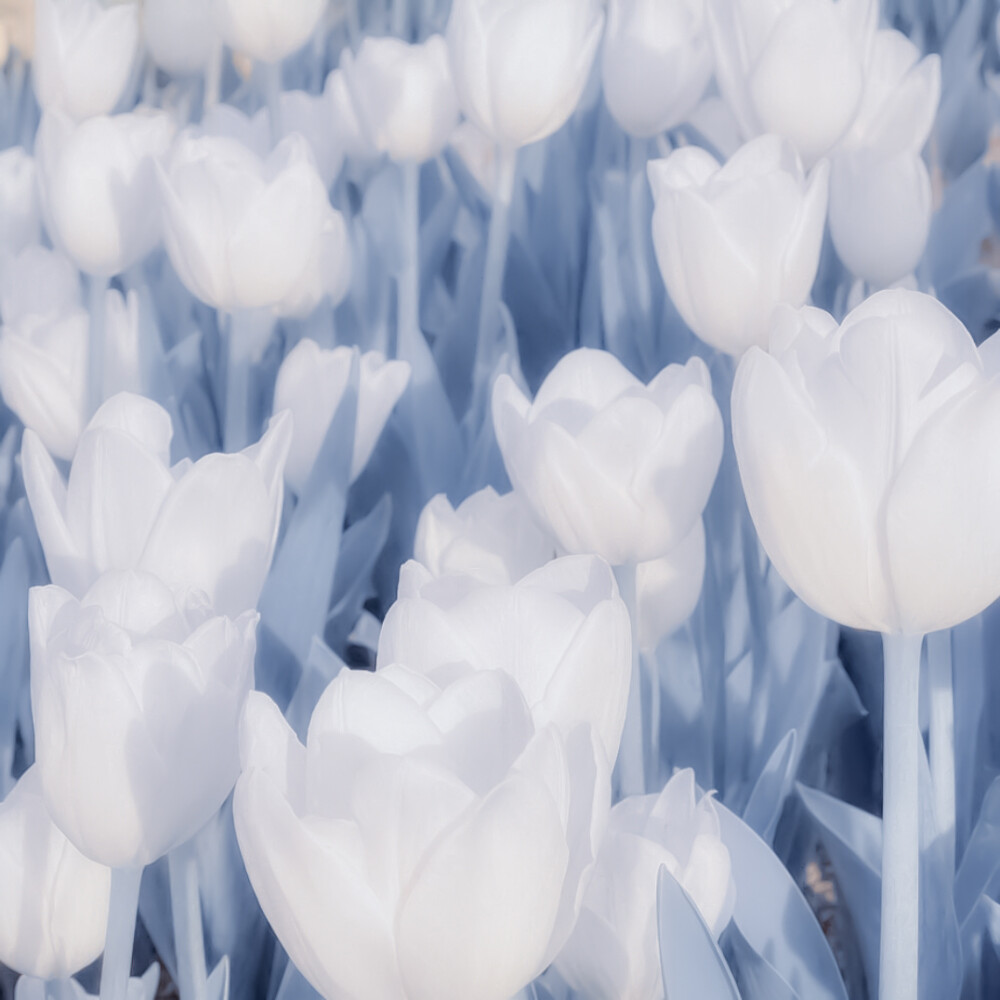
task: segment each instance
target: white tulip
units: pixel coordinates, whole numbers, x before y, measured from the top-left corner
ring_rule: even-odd
[[[532,404],[505,374],[494,384],[493,415],[497,438],[511,482],[568,553],[597,553],[614,565],[634,564],[663,556],[690,532],[705,506],[722,456],[722,418],[712,395],[708,370],[700,359],[668,366],[646,386],[625,369],[611,353],[580,348],[564,357],[544,381]]]
[[[226,44],[235,50],[266,63],[278,62],[302,47],[308,40],[318,25],[327,5],[327,0],[204,0],[214,4],[218,27]]]
[[[47,980],[68,978],[95,960],[103,951],[110,890],[110,870],[84,857],[54,824],[47,811],[42,794],[39,767],[29,767],[0,806],[0,898],[0,962],[19,973]]]
[[[827,209],[828,163],[818,164],[808,179],[791,144],[775,136],[762,136],[746,144],[722,167],[708,152],[693,146],[683,147],[662,160],[650,162],[648,170],[654,198],[653,239],[659,268],[671,298],[686,323],[699,338],[718,349],[738,356],[752,344],[766,345],[772,310],[781,303],[799,306],[807,300],[817,272]]]
[[[148,51],[154,62],[168,72],[180,76],[193,75],[203,72],[220,44],[212,3],[208,0],[143,0],[142,13],[143,37]]]
[[[877,293],[851,312],[839,327],[831,316],[817,309],[787,310],[776,318],[770,354],[754,348],[741,361],[733,389],[732,412],[734,443],[749,508],[764,548],[788,585],[811,607],[842,625],[914,636],[950,627],[978,613],[1000,594],[1000,527],[988,502],[1000,480],[1000,458],[992,442],[1000,431],[1000,387],[995,337],[979,350],[962,323],[934,298],[917,292],[893,290]]]
[[[657,931],[657,876],[662,866],[680,883],[717,939],[731,918],[736,899],[729,852],[722,840],[718,816],[711,796],[697,798],[693,770],[677,772],[659,795],[625,798],[612,809],[605,836],[575,931],[555,963],[562,977],[587,1000],[665,1000]]]

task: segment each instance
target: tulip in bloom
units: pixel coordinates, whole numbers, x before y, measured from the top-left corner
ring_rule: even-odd
[[[301,496],[348,383],[354,351],[347,347],[323,349],[314,341],[304,337],[285,358],[278,373],[274,395],[274,411],[290,410],[294,418],[294,428],[285,474],[288,484],[297,495]],[[387,361],[378,351],[369,351],[360,357],[360,380],[351,473],[352,483],[365,467],[393,408],[408,384],[410,372],[409,363],[396,360]]]
[[[729,853],[721,838],[719,819],[711,796],[697,797],[693,770],[676,772],[661,793],[624,799],[612,809],[592,879],[585,893],[581,915],[570,939],[556,961],[558,971],[587,1000],[664,1000],[657,930],[657,876],[664,866],[686,891],[715,939],[720,936],[732,914],[736,899]]]
[[[211,0],[143,0],[142,13],[143,38],[148,52],[156,64],[168,72],[180,76],[191,75],[203,72],[220,42]]]
[[[575,109],[585,87],[602,34],[604,17],[600,0],[454,0],[446,32],[452,74],[463,113],[501,146],[512,150],[545,138],[563,126]]]
[[[291,419],[279,414],[258,443],[237,454],[210,454],[193,464],[186,460],[171,468],[168,457],[172,430],[169,414],[152,401],[123,392],[101,406],[82,435],[66,482],[36,435],[26,431],[21,455],[25,484],[52,581],[80,598],[106,571],[135,569],[154,574],[172,586],[202,590],[219,613],[234,617],[255,606],[271,562],[280,520],[283,469],[291,437]]]
[[[399,664],[385,664],[373,673],[345,670],[332,682],[316,706],[303,747],[270,699],[254,693],[247,704],[241,743],[243,769],[233,799],[236,830],[249,877],[266,916],[297,967],[324,997],[405,1000],[506,1000],[543,971],[563,944],[575,920],[582,883],[596,853],[610,804],[610,772],[600,744],[586,723],[566,733],[554,725],[538,727],[514,678],[499,670],[478,671],[453,662],[447,676],[436,680]]]
[[[766,132],[781,135],[791,141],[808,166],[829,151],[848,129],[861,105],[867,53],[877,23],[878,5],[872,0],[783,0],[777,4],[758,0],[707,0],[707,18],[719,89],[730,106],[746,139]]]
[[[651,162],[648,169],[654,197],[653,238],[658,264],[668,291],[681,316],[699,338],[718,349],[739,356],[749,345],[766,345],[771,315],[778,303],[800,306],[807,300],[817,272],[827,209],[828,163],[820,163],[807,179],[792,145],[775,136],[762,136],[746,144],[722,167],[707,151],[691,146],[678,149],[667,158]]]
[[[37,154],[42,183],[46,225],[53,242],[62,248],[86,273],[107,277],[123,272],[144,258],[158,244],[161,233],[155,165],[168,152],[175,129],[167,113],[142,110],[110,117],[94,116],[79,124],[59,112],[48,112],[43,119],[37,136]]]
[[[31,690],[38,767],[43,794],[53,819],[77,848],[92,859],[114,868],[145,866],[188,840],[210,819],[230,793],[239,771],[237,724],[252,684],[257,612],[246,612],[235,620],[213,616],[203,593],[176,593],[148,572],[122,571],[102,575],[80,601],[57,585],[32,589],[30,594]]]
[[[414,540],[414,558],[434,576],[465,575],[487,584],[506,585],[513,584],[551,560],[555,554],[555,543],[549,534],[537,524],[529,508],[517,493],[498,495],[490,486],[471,495],[454,509],[443,493],[431,499],[421,512]]]
[[[544,381],[532,404],[506,374],[497,379],[493,395],[493,417],[497,438],[511,482],[567,553],[598,553],[614,565],[634,564],[663,556],[692,530],[706,503],[721,460],[723,432],[720,413],[712,395],[708,370],[700,359],[668,366],[646,387],[607,352],[579,348],[563,358]]]
[[[0,962],[19,973],[47,980],[67,978],[92,963],[103,950],[110,889],[110,870],[82,855],[53,823],[46,808],[41,789],[40,771],[37,765],[28,769],[0,806],[0,934]]]
[[[684,121],[700,100],[712,75],[712,58],[705,26],[704,0],[610,0],[602,56],[602,75],[605,97],[609,110],[625,131],[636,137],[651,137]]]
[[[128,2],[106,5],[97,0],[35,0],[35,48],[32,79],[39,105],[46,110],[60,110],[76,119],[110,113],[124,93],[139,46],[139,15],[137,2]]]
[[[920,153],[931,132],[940,98],[941,81],[940,58],[935,54],[921,60],[919,50],[905,35],[892,29],[877,32],[871,50],[862,105],[854,123],[831,158],[829,229],[839,256],[852,273],[876,285],[887,286],[913,271],[921,258],[927,241],[933,208],[930,176]]]
[[[741,361],[733,389],[732,412],[734,442],[748,505],[764,548],[785,580],[807,604],[828,617],[853,627],[912,636],[951,627],[978,613],[1000,595],[1000,528],[988,502],[1000,480],[1000,457],[993,442],[1000,431],[1000,387],[995,337],[979,350],[963,324],[935,299],[919,292],[891,290],[877,293],[852,311],[839,327],[831,316],[817,309],[786,310],[776,320],[769,354],[754,348]]]
[[[344,218],[331,205],[306,140],[296,133],[283,140],[264,161],[234,139],[185,134],[178,139],[165,171],[160,173],[164,210],[164,239],[171,262],[185,286],[202,301],[221,310],[268,308],[281,315],[306,315],[327,295],[336,303],[346,293],[350,276],[349,242]]]
[[[341,69],[360,124],[372,146],[397,161],[422,162],[439,155],[458,122],[459,110],[449,70],[447,45],[441,35],[433,35],[421,44],[409,44],[391,37],[365,37],[355,59],[347,49],[341,59]]]
[[[595,729],[610,763],[616,759],[624,721],[631,665],[631,622],[609,566],[596,556],[574,556],[554,560],[511,585],[478,585],[467,576],[433,578],[423,566],[411,561],[401,569],[398,600],[387,613],[379,639],[378,663],[399,662],[441,684],[446,681],[453,663],[462,662],[479,671],[499,670],[511,676],[520,687],[539,728],[555,723],[566,733],[582,722]]]
[[[277,63],[304,45],[318,25],[327,5],[327,0],[204,0],[214,4],[218,27],[226,44],[235,50],[265,63]]]

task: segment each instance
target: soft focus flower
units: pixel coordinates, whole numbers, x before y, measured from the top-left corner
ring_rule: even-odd
[[[331,205],[306,140],[296,133],[283,140],[264,161],[240,143],[226,138],[184,134],[177,141],[165,172],[161,173],[164,209],[164,239],[172,264],[186,287],[201,300],[223,311],[268,307],[283,315],[307,315],[326,294],[336,303],[347,291],[350,272],[349,243],[344,219]]]
[[[39,767],[29,767],[0,806],[0,934],[0,962],[17,972],[47,980],[67,978],[94,961],[103,950],[110,889],[110,870],[84,857],[52,822],[42,796]]]
[[[326,126],[348,159],[364,161],[376,158],[378,153],[359,121],[357,109],[348,88],[344,71],[338,68],[328,75],[324,88],[323,97],[328,109],[329,121]]]
[[[600,0],[454,0],[446,32],[452,74],[462,111],[501,146],[516,148],[545,138],[559,129],[574,111],[585,87],[602,33],[604,17]]]
[[[224,40],[232,48],[263,62],[272,63],[280,61],[303,46],[317,27],[327,5],[327,0],[204,0],[214,4],[218,26]]]
[[[397,161],[421,162],[439,155],[458,122],[459,110],[449,70],[447,45],[441,35],[433,35],[421,44],[409,44],[391,37],[365,37],[355,59],[347,49],[341,59],[341,68],[361,126],[376,149]]]
[[[301,496],[320,451],[328,429],[348,384],[354,351],[347,347],[324,349],[308,338],[303,338],[287,356],[279,369],[274,394],[274,411],[279,412],[286,409],[294,416],[294,429],[285,474],[288,484],[297,495]],[[393,408],[408,384],[410,372],[409,363],[396,360],[387,361],[377,350],[360,355],[358,402],[350,477],[352,482],[365,467]]]
[[[548,966],[574,924],[583,880],[596,854],[610,802],[609,766],[590,728],[583,724],[567,734],[554,726],[538,727],[515,680],[501,671],[476,671],[454,662],[448,676],[434,680],[395,663],[371,673],[345,669],[327,688],[313,714],[304,748],[271,700],[251,694],[244,720],[241,747],[243,768],[233,801],[236,829],[248,874],[267,918],[298,969],[326,998],[355,997],[419,1000],[506,1000]]]
[[[704,22],[704,0],[610,0],[602,54],[602,75],[605,99],[612,114],[626,132],[638,137],[653,136],[682,122],[699,102],[712,75],[712,58]]]
[[[28,247],[41,241],[41,224],[36,160],[22,147],[13,147],[0,152],[0,270],[4,265],[5,255],[16,255]]]
[[[148,52],[156,64],[168,72],[177,75],[190,75],[203,72],[220,42],[211,0],[143,0],[142,11],[143,36]]]
[[[246,612],[235,620],[213,616],[203,596],[189,592],[179,598],[152,574],[127,571],[104,574],[80,601],[58,586],[33,588],[30,594],[31,692],[38,768],[45,800],[55,822],[83,854],[110,867],[137,867],[150,863],[193,836],[223,804],[239,772],[237,730],[243,705],[252,686],[257,612]]]
[[[705,569],[706,544],[703,520],[699,518],[687,536],[665,555],[655,560],[639,563],[636,569],[636,580],[639,645],[643,652],[652,654],[662,639],[677,629],[694,611],[701,592]]]
[[[739,356],[750,344],[766,344],[771,314],[779,303],[801,306],[808,298],[817,271],[827,209],[828,165],[821,162],[807,179],[793,147],[777,136],[762,136],[746,144],[721,167],[708,152],[692,145],[677,150],[665,159],[651,162],[648,170],[654,198],[653,237],[659,267],[671,299],[695,335],[718,349]]]
[[[939,102],[941,83],[940,58],[934,54],[921,60],[919,50],[906,36],[895,30],[880,30],[875,36],[868,65],[862,104],[856,119],[832,157],[830,181],[830,232],[839,256],[854,275],[882,287],[898,280],[914,270],[926,245],[933,207],[930,176],[920,153],[930,134]]]
[[[105,5],[97,0],[35,0],[35,49],[32,78],[39,105],[45,110],[60,110],[77,119],[110,113],[123,95],[139,48],[139,21],[138,4],[133,2]]]
[[[556,962],[557,969],[570,985],[589,1000],[664,1000],[657,930],[657,876],[663,865],[687,892],[714,937],[718,938],[731,917],[736,898],[729,853],[720,836],[719,819],[711,796],[697,797],[693,770],[678,771],[659,794],[624,799],[611,810],[607,830],[575,930]]]
[[[46,223],[51,238],[87,273],[108,277],[124,271],[140,261],[159,242],[161,231],[155,164],[168,152],[175,128],[167,113],[142,110],[110,117],[94,116],[78,124],[58,112],[48,112],[43,118],[37,137],[37,156],[41,176]]]
[[[706,504],[721,458],[723,433],[720,413],[712,395],[708,370],[700,359],[668,366],[645,387],[611,353],[581,348],[564,357],[548,375],[531,404],[507,375],[500,376],[493,389],[493,415],[497,438],[511,482],[568,553],[597,553],[614,565],[634,564],[663,556],[689,533]]]
[[[769,354],[754,348],[742,360],[734,384],[732,410],[734,442],[748,505],[764,548],[783,577],[805,602],[824,615],[846,625],[889,633],[920,634],[953,626],[982,610],[1000,594],[1000,527],[990,503],[1000,479],[1000,456],[994,443],[1000,430],[1000,396],[995,345],[979,351],[961,322],[934,298],[919,292],[892,290],[877,293],[851,312],[840,327],[829,314],[812,308],[784,311],[776,320]]]
[[[631,673],[631,636],[629,615],[608,565],[595,556],[572,556],[553,561],[510,585],[477,585],[466,576],[434,578],[418,562],[405,563],[400,574],[398,599],[387,614],[379,637],[378,664],[399,662],[439,683],[445,683],[454,663],[461,662],[478,671],[499,670],[511,676],[520,687],[539,728],[555,723],[566,734],[582,722],[594,728],[611,763],[617,758]]]
[[[716,77],[721,92],[735,114],[745,138],[771,132],[790,140],[808,166],[827,153],[848,129],[861,103],[867,52],[877,21],[878,7],[874,0],[706,0],[707,23],[714,55]]]
[[[100,575],[110,570],[139,569],[156,575],[171,586],[202,590],[216,611],[234,617],[255,606],[269,568],[280,521],[283,470],[291,436],[291,419],[285,415],[276,416],[261,441],[237,454],[209,454],[193,464],[186,460],[171,468],[168,460],[172,428],[168,413],[151,400],[121,392],[96,412],[80,439],[67,483],[37,437],[28,430],[21,450],[25,484],[52,581],[81,598]]]
[[[467,497],[457,508],[453,508],[444,493],[433,497],[421,512],[414,540],[414,558],[431,572],[431,576],[466,575],[488,584],[512,584],[554,558],[554,540],[539,526],[522,498],[514,492],[499,496],[490,486]]]

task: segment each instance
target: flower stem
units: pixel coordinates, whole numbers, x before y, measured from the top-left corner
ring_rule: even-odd
[[[631,626],[632,668],[626,714],[618,760],[615,766],[616,779],[615,784],[620,797],[645,794],[645,748],[643,734],[641,687],[641,658],[638,636],[638,609],[635,564],[616,567],[615,572],[621,596],[629,612]]]
[[[181,1000],[204,1000],[207,975],[197,862],[198,861],[191,841],[169,852],[168,859],[171,904],[179,989]]]
[[[398,293],[397,320],[397,356],[400,352],[400,342],[420,332],[419,309],[419,197],[420,163],[407,162],[402,165],[403,177],[403,217],[404,263],[397,280]]]
[[[919,806],[918,788],[920,742],[919,719],[919,691],[921,636],[885,635],[883,639],[884,661],[884,730],[881,937],[879,993],[881,1000],[917,1000],[919,927]]]
[[[280,100],[282,88],[281,69],[281,62],[277,61],[273,63],[263,65],[263,76],[264,88],[272,145],[277,145],[283,134],[281,109]]]
[[[956,795],[952,634],[950,630],[929,634],[927,639],[930,703],[930,766],[939,833],[944,839],[950,863],[949,871],[955,872],[955,823]]]
[[[221,43],[216,43],[205,66],[204,75],[203,116],[219,103],[221,90],[221,80],[223,68],[223,48]]]
[[[99,1000],[126,1000],[131,967],[133,945],[142,872],[142,868],[120,868],[112,870],[110,898],[106,939],[101,975]]]
[[[647,203],[648,182],[646,178],[646,168],[648,161],[648,140],[633,138],[629,139],[629,185],[628,189],[630,244],[637,301],[643,322],[649,317],[652,309],[652,290],[648,263],[647,246],[650,224]]]
[[[106,302],[108,287],[108,278],[99,276],[92,276],[89,281],[89,304],[90,318],[88,372],[88,416],[92,416],[104,401],[105,379]]]
[[[492,364],[489,347],[496,328],[509,240],[509,219],[517,162],[517,150],[513,148],[498,147],[497,170],[489,229],[477,335],[475,365],[476,385],[487,377]]]

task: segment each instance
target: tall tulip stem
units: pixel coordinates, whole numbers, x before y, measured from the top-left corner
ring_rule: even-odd
[[[112,870],[110,898],[106,939],[101,975],[99,1000],[126,1000],[130,974],[142,868],[120,868]]]
[[[281,62],[277,61],[273,63],[263,65],[263,79],[266,104],[272,145],[276,145],[283,134],[283,128],[280,99],[282,90],[282,77]]]
[[[936,816],[940,833],[948,850],[950,864],[949,871],[955,871],[955,823],[956,795],[952,632],[948,630],[929,634],[927,638],[927,648],[930,703],[930,728],[929,755]]]
[[[476,345],[475,372],[477,384],[488,376],[491,365],[489,346],[496,327],[510,235],[510,213],[517,163],[517,148],[499,147],[497,152],[496,173],[492,210],[487,240],[487,246]]]
[[[652,309],[652,290],[647,249],[651,225],[650,218],[651,210],[647,205],[649,193],[649,184],[646,174],[648,159],[648,140],[632,137],[629,141],[628,153],[629,185],[628,190],[630,243],[637,300],[644,321],[650,316]]]
[[[918,790],[920,745],[919,714],[919,691],[921,636],[885,635],[883,639],[884,661],[884,730],[881,937],[879,995],[882,1000],[917,1000],[919,927],[919,804]]]
[[[622,741],[616,766],[616,787],[622,797],[645,794],[645,745],[644,747],[641,689],[641,658],[638,636],[638,607],[636,577],[636,565],[630,564],[617,567],[615,573],[622,599],[628,608],[631,624],[632,670]]]
[[[106,338],[106,302],[108,287],[108,278],[99,276],[91,276],[89,283],[89,300],[90,322],[88,368],[88,390],[89,412],[92,416],[104,401],[106,360],[105,342]]]
[[[207,975],[197,861],[193,845],[191,841],[175,849],[168,855],[169,880],[179,991],[181,1000],[205,1000]]]
[[[407,162],[402,165],[403,177],[403,219],[404,259],[401,273],[398,278],[397,339],[396,351],[399,356],[401,342],[419,332],[419,276],[420,272],[419,249],[419,198],[420,164],[415,162]]]

